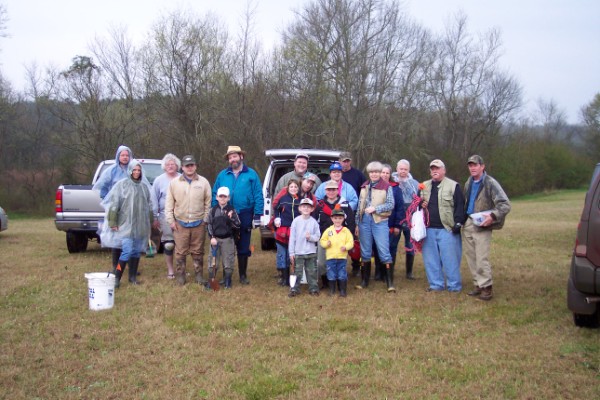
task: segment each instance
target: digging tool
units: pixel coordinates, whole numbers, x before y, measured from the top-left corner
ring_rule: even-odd
[[[219,264],[218,254],[219,252],[219,246],[218,244],[214,246],[211,245],[211,253],[212,257],[211,264],[212,272],[209,278],[209,287],[214,291],[220,290],[220,285],[216,277],[217,271]]]

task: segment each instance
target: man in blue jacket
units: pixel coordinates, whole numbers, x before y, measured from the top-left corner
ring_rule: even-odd
[[[248,258],[251,254],[250,246],[252,228],[260,226],[260,218],[264,210],[264,206],[261,181],[256,171],[245,165],[244,160],[245,152],[238,146],[229,146],[224,158],[229,162],[229,167],[221,171],[218,175],[212,190],[212,206],[217,204],[216,195],[217,189],[221,187],[228,187],[230,192],[230,199],[229,204],[234,208],[238,215],[241,223],[239,236],[236,240],[240,284],[249,284],[247,277]]]

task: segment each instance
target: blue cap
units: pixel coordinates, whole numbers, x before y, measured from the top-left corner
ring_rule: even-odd
[[[330,171],[337,170],[342,171],[342,167],[340,163],[336,161],[337,162],[333,162],[330,166]]]

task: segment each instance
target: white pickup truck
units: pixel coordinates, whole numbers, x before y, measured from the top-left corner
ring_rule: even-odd
[[[100,162],[94,176],[91,185],[69,185],[61,184],[56,191],[55,204],[55,225],[58,230],[66,232],[66,242],[69,253],[86,252],[89,240],[100,242],[97,232],[98,224],[104,217],[104,210],[101,206],[99,192],[91,189],[104,170],[115,163],[114,159]],[[155,178],[162,173],[161,160],[153,159],[138,159],[142,165],[144,175],[152,185]]]

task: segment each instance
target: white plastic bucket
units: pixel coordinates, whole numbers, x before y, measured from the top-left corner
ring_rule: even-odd
[[[87,273],[84,275],[88,282],[88,287],[89,309],[92,310],[98,310],[111,309],[114,304],[115,278],[115,274],[107,274],[105,271],[100,273]]]

